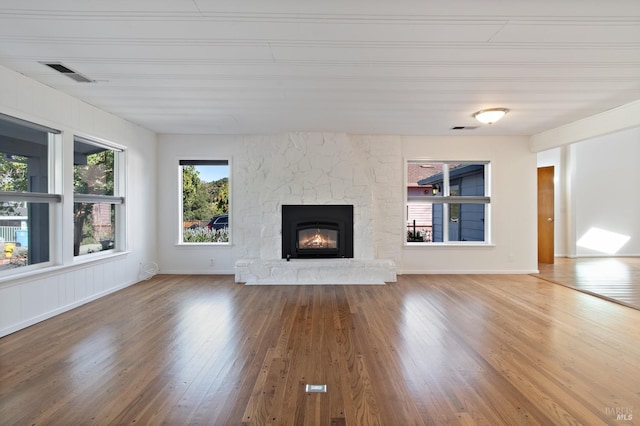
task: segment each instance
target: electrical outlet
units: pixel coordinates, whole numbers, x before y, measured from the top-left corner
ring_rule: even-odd
[[[214,259],[210,259],[209,267],[210,265],[210,267],[214,267],[215,265],[215,261]]]

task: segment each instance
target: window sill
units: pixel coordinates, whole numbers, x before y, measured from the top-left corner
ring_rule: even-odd
[[[406,248],[456,248],[492,248],[497,246],[491,243],[482,243],[478,242],[472,243],[467,243],[463,242],[455,243],[450,242],[448,243],[433,243],[405,242],[403,246]]]
[[[210,247],[231,247],[234,245],[230,242],[217,243],[213,242],[204,242],[200,243],[177,243],[174,245],[175,247],[191,249],[195,248]]]
[[[131,253],[128,251],[113,251],[113,250],[107,253],[95,252],[97,253],[86,254],[74,257],[73,265],[79,265],[94,262],[99,262],[106,259],[110,259]]]
[[[128,255],[130,251],[121,251],[95,256],[86,256],[89,258],[75,258],[72,263],[61,265],[50,265],[38,267],[31,269],[0,277],[0,285],[8,284],[17,282],[35,277],[45,277],[58,274],[63,271],[71,270],[75,267],[81,267],[93,263],[98,263],[110,260],[117,257]],[[39,265],[31,265],[35,267]]]

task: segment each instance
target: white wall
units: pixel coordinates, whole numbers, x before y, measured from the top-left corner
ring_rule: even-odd
[[[575,246],[576,242],[592,227],[629,236],[631,240],[615,255],[640,256],[640,223],[637,212],[640,207],[640,192],[635,188],[640,180],[640,170],[637,164],[640,157],[640,100],[575,122],[531,136],[530,149],[539,154],[539,165],[559,162],[563,168],[560,178],[564,180],[555,186],[562,192],[562,200],[564,225],[559,238],[565,242],[565,250],[555,253],[572,257],[581,256],[605,256],[609,254]],[[560,151],[553,150],[561,147]]]
[[[528,139],[521,137],[414,137],[303,133],[258,136],[159,135],[159,223],[168,224],[159,235],[159,262],[164,273],[234,273],[234,262],[239,259],[280,259],[280,204],[354,204],[354,246],[356,259],[394,259],[400,272],[413,273],[531,272],[537,269],[535,206],[535,156],[527,148]],[[489,247],[439,248],[433,247],[417,248],[404,246],[404,158],[444,160],[488,160],[492,162],[493,183],[492,198],[494,246]],[[231,159],[232,244],[228,246],[211,246],[198,247],[178,245],[178,162],[180,158]]]
[[[402,253],[402,270],[407,273],[528,273],[537,271],[536,170],[536,156],[529,151],[527,137],[403,137],[403,156],[408,159],[461,160],[491,160],[491,221],[492,247],[404,247]]]
[[[615,255],[624,256],[640,256],[640,192],[637,187],[640,182],[640,127],[636,127],[571,145],[571,155],[573,171],[572,184],[573,211],[575,212],[575,235],[577,241],[592,227],[632,237],[628,242]],[[599,251],[576,246],[576,256],[605,256],[609,255]]]
[[[119,289],[137,282],[140,263],[156,258],[156,139],[155,134],[0,66],[0,112],[12,116],[54,128],[62,131],[64,158],[72,165],[73,133],[110,141],[126,147],[127,166],[126,177],[126,214],[129,225],[126,231],[128,244],[126,252],[113,255],[74,261],[72,253],[72,239],[73,219],[67,210],[62,229],[56,233],[62,241],[55,241],[66,250],[58,265],[47,269],[10,277],[0,277],[0,337]],[[63,197],[72,197],[72,184],[69,180],[64,186],[68,190]]]
[[[611,134],[620,131],[628,129],[632,129],[640,126],[640,100],[638,100],[610,110],[573,122],[563,126],[545,131],[531,136],[530,141],[530,149],[534,152],[541,152],[554,148]]]

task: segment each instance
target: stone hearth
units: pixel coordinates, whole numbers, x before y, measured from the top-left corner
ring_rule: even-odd
[[[395,262],[388,260],[323,259],[295,259],[288,261],[282,259],[272,260],[245,259],[236,261],[235,268],[235,282],[245,282],[248,285],[295,285],[300,284],[304,285],[315,284],[383,284],[396,281],[396,267]]]

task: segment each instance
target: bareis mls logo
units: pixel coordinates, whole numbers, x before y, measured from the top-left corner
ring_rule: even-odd
[[[606,407],[605,410],[605,414],[609,417],[613,417],[619,421],[633,421],[633,408],[626,408],[614,407],[616,408]]]

